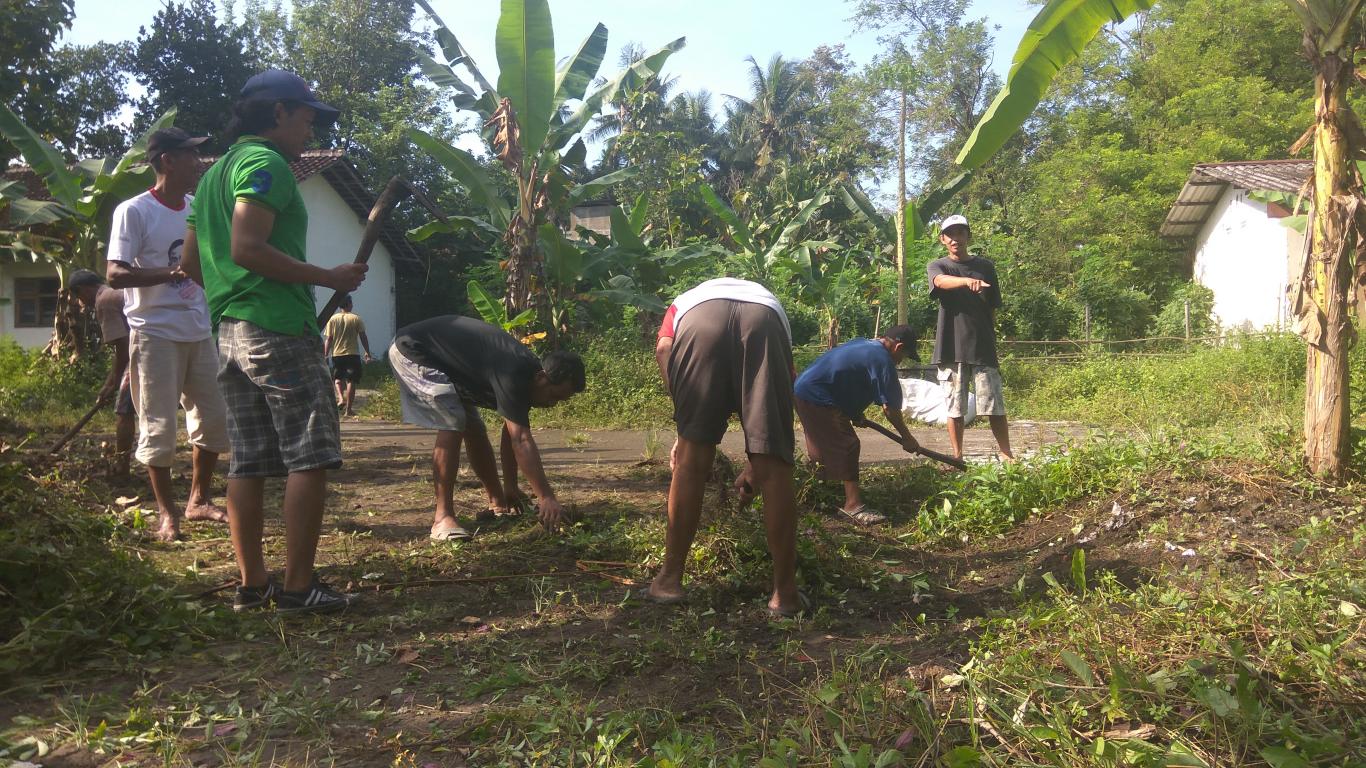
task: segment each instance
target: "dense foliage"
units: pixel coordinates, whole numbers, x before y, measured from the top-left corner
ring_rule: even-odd
[[[593,240],[582,270],[551,268],[541,289],[549,297],[536,325],[574,337],[609,326],[647,328],[657,303],[697,280],[724,273],[767,280],[798,316],[798,343],[825,342],[871,331],[894,304],[893,240],[855,204],[866,194],[884,203],[898,173],[906,173],[912,198],[938,187],[957,174],[951,159],[1001,84],[991,65],[995,31],[988,18],[972,18],[967,0],[848,0],[854,26],[876,32],[882,51],[860,63],[840,44],[821,46],[805,59],[759,50],[745,62],[749,91],[735,96],[683,90],[667,71],[613,93],[601,117],[583,128],[589,152],[567,151],[561,160],[568,179],[582,182],[622,168],[637,172],[582,198],[614,202],[638,224],[634,238]],[[1051,339],[1082,336],[1113,339],[1183,332],[1189,304],[1194,335],[1212,330],[1209,299],[1190,287],[1186,245],[1161,239],[1157,228],[1194,163],[1283,157],[1312,117],[1312,78],[1300,50],[1298,23],[1279,0],[1169,0],[1105,32],[1063,71],[1032,118],[943,210],[965,212],[975,224],[976,250],[996,260],[1005,290],[1001,332],[1012,339]],[[420,60],[438,51],[413,1],[295,0],[291,2],[185,0],[168,2],[131,43],[46,49],[71,16],[64,3],[39,4],[13,23],[31,30],[12,44],[24,81],[2,83],[32,128],[71,155],[117,151],[160,110],[179,106],[178,123],[194,131],[219,132],[238,80],[262,66],[290,67],[316,82],[321,95],[343,107],[343,119],[322,141],[346,150],[376,190],[395,172],[418,180],[450,215],[479,214],[465,186],[409,138],[413,127],[454,146],[471,113],[450,110],[446,84],[430,82]],[[500,238],[455,227],[423,240],[427,268],[401,278],[400,323],[446,311],[467,311],[464,286],[473,276],[497,296],[505,291],[496,268],[510,255]],[[939,247],[927,237],[909,243],[910,318],[928,325],[933,311],[919,276]],[[132,79],[142,86],[132,127],[118,123]],[[476,158],[503,195],[513,180],[498,162]],[[627,43],[616,57],[621,67],[637,66],[648,54],[638,43]],[[559,203],[551,218],[573,238],[567,203]],[[408,227],[426,222],[428,214],[405,208],[397,214]],[[564,16],[562,38],[588,21]],[[908,105],[904,136],[896,120],[902,95]],[[897,166],[897,147],[904,139],[909,150],[904,170]],[[543,259],[562,246],[540,242]],[[34,98],[53,108],[34,111]]]

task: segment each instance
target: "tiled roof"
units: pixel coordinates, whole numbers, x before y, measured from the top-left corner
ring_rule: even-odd
[[[1312,177],[1313,165],[1311,160],[1281,160],[1251,161],[1196,164],[1160,229],[1161,236],[1172,238],[1193,238],[1199,233],[1226,189],[1230,186],[1252,190],[1268,190],[1294,194],[1303,189]]]

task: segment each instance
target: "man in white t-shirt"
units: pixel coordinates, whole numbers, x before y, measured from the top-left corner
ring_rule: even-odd
[[[130,329],[129,356],[132,394],[138,415],[139,437],[135,457],[147,466],[160,517],[159,538],[169,541],[180,538],[180,512],[174,502],[170,471],[177,445],[177,403],[186,409],[186,427],[193,450],[192,479],[184,519],[227,522],[226,512],[211,502],[210,485],[219,454],[228,450],[225,402],[217,383],[218,362],[204,291],[180,269],[181,248],[185,237],[190,198],[199,176],[198,145],[206,141],[174,127],[153,132],[146,155],[157,175],[154,187],[118,206],[114,213],[106,273],[111,287],[126,289],[125,311]]]

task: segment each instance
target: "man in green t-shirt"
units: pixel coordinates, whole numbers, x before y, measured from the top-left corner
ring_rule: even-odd
[[[231,533],[242,580],[234,600],[235,611],[263,607],[273,602],[280,614],[342,610],[351,600],[317,580],[313,568],[326,491],[326,471],[341,466],[340,427],[319,337],[312,285],[351,293],[363,282],[366,266],[351,263],[329,269],[306,263],[307,211],[288,161],[300,157],[317,126],[324,127],[336,120],[338,110],[317,101],[306,81],[291,72],[268,70],[251,78],[243,89],[226,133],[235,140],[225,155],[203,175],[195,195],[182,254],[182,269],[204,287],[211,320],[218,334],[220,365],[218,380],[227,404],[231,452],[227,496]],[[269,578],[262,549],[265,477],[287,476],[283,507],[287,552],[282,588]]]

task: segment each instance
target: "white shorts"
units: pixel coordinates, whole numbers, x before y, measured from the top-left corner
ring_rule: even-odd
[[[190,444],[212,453],[226,453],[229,449],[226,404],[218,383],[219,360],[216,345],[212,338],[191,342],[170,341],[134,329],[129,336],[129,380],[132,402],[137,415],[139,435],[135,457],[145,465],[161,468],[173,465],[177,444],[177,406],[183,406],[186,412],[186,428]]]
[[[445,431],[465,432],[468,428],[486,429],[477,407],[464,401],[447,375],[438,370],[426,367],[409,360],[394,346],[390,346],[388,358],[398,384],[403,422],[420,427]]]
[[[947,417],[952,418],[962,418],[966,412],[970,381],[975,394],[977,415],[1002,416],[1006,415],[1002,381],[998,367],[980,366],[967,363],[955,363],[938,366],[938,379],[944,391],[947,405]]]

